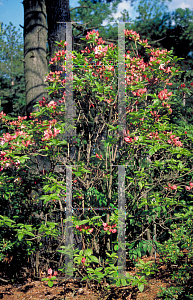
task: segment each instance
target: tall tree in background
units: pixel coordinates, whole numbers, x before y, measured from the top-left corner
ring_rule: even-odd
[[[193,41],[192,37],[193,31],[193,11],[188,8],[184,9],[180,8],[178,8],[173,12],[172,12],[170,16],[170,20],[168,26],[167,35],[167,39],[163,40],[163,44],[162,42],[163,47],[168,47],[168,48],[173,50],[176,56],[185,58],[187,60],[192,59],[193,49]]]
[[[88,45],[79,39],[86,35],[87,31],[95,29],[99,31],[101,37],[110,44],[111,42],[109,39],[111,35],[109,34],[107,37],[107,29],[108,25],[101,25],[105,19],[107,23],[114,21],[113,13],[116,13],[118,5],[121,1],[117,1],[110,3],[92,3],[92,1],[87,1],[79,0],[79,7],[71,8],[71,19],[73,23],[73,33],[74,39],[76,43],[74,49],[79,51],[84,49]]]
[[[41,101],[43,96],[46,96],[46,92],[44,88],[48,85],[44,82],[48,69],[46,55],[47,30],[46,13],[46,9],[45,0],[23,0],[24,10],[24,51],[25,73],[26,95],[27,115],[29,116],[30,112],[38,109],[33,106],[40,101]]]
[[[2,110],[7,114],[14,116],[23,115],[25,114],[25,90],[24,75],[23,52],[23,40],[21,35],[20,30],[16,30],[16,28],[10,21],[9,25],[5,25],[1,24],[0,37],[0,99],[0,110]]]
[[[161,1],[157,0],[151,1],[148,0],[144,1],[141,0],[136,8],[136,12],[140,15],[136,17],[133,28],[138,31],[141,37],[142,38],[147,39],[151,41],[156,41],[160,39],[164,36],[166,30],[166,26],[168,22],[168,18],[167,11],[168,13],[168,8],[166,4],[167,0],[163,0]],[[158,44],[157,42],[156,46],[160,46],[159,42]],[[166,17],[167,14],[167,18]]]

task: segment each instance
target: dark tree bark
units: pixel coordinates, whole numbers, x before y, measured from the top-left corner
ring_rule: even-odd
[[[66,26],[65,22],[69,22],[71,21],[70,17],[69,0],[45,0],[47,13],[48,31],[48,35],[49,53],[50,59],[54,54],[54,53],[59,49],[55,43],[57,41],[66,40]],[[54,71],[56,70],[56,66],[52,65],[50,70]]]
[[[37,111],[37,108],[33,108],[35,104],[42,100],[42,96],[46,96],[46,91],[44,88],[48,85],[44,82],[48,69],[46,55],[47,28],[46,15],[46,11],[45,0],[23,0],[24,10],[24,58],[25,66],[24,70],[25,74],[26,96],[26,104],[27,116],[29,117],[30,112]]]

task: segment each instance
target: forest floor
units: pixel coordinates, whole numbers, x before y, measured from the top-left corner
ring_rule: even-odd
[[[161,291],[160,288],[163,287],[165,288],[173,285],[170,278],[170,273],[167,269],[166,266],[160,263],[158,258],[157,264],[159,272],[153,277],[148,279],[143,292],[139,292],[138,288],[129,286],[121,287],[112,286],[110,292],[106,293],[101,290],[101,288],[97,288],[97,283],[96,285],[92,284],[90,288],[83,283],[81,283],[77,280],[69,280],[60,284],[55,280],[52,288],[49,287],[46,281],[42,282],[41,280],[36,281],[31,278],[26,278],[22,284],[4,284],[2,281],[0,284],[0,299],[7,300],[72,300],[70,299],[77,300],[123,300],[153,300],[158,299],[157,294]],[[127,272],[134,276],[137,272],[136,268],[131,268],[127,268]],[[146,256],[141,259],[145,262],[152,260],[155,258]]]

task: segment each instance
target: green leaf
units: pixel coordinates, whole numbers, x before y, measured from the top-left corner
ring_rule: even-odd
[[[125,279],[121,279],[122,285],[125,286],[127,285],[127,283]]]
[[[87,271],[91,272],[89,273],[94,273],[94,270],[90,268],[87,268]]]
[[[138,288],[140,292],[143,292],[144,288],[144,284],[142,283],[138,283]]]
[[[96,270],[95,271],[95,275],[97,275],[97,277],[102,278],[105,276],[104,274]]]
[[[93,220],[100,219],[102,217],[100,216],[95,216],[90,219]]]
[[[117,280],[116,285],[118,288],[121,284],[120,280],[121,279]]]
[[[92,252],[92,250],[91,249],[87,249],[85,252],[86,257],[87,256],[91,256]]]
[[[90,255],[89,258],[90,258],[92,262],[99,263],[99,261],[97,257],[92,255]]]
[[[154,148],[153,148],[149,150],[149,155],[152,156],[155,152]]]
[[[4,143],[2,146],[1,144],[1,148],[6,148],[8,146],[8,142]]]
[[[50,288],[53,287],[53,281],[50,281],[49,279],[48,284],[48,285]]]
[[[114,248],[115,251],[119,250],[118,249],[118,245],[115,245]]]
[[[89,220],[83,220],[77,223],[79,224],[76,225],[80,225],[78,226],[85,224],[89,222]]]
[[[31,159],[27,156],[25,155],[21,157],[18,157],[18,159],[22,164],[25,163],[26,160],[29,159]]]
[[[84,276],[86,277],[83,277],[81,281],[83,281],[89,278],[87,277],[89,276]]]
[[[18,236],[18,240],[21,241],[23,238],[24,234],[22,233],[21,232]]]

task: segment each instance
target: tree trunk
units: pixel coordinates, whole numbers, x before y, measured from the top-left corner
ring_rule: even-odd
[[[23,0],[24,10],[24,70],[25,74],[26,96],[26,105],[27,115],[29,118],[30,112],[36,111],[39,109],[34,107],[35,104],[42,100],[42,97],[47,95],[46,90],[44,89],[47,85],[44,81],[46,77],[46,74],[48,71],[46,55],[47,29],[45,0]]]
[[[152,241],[150,231],[151,230],[147,229],[147,239],[152,245]],[[148,251],[150,256],[153,256],[154,250],[152,247],[151,251]],[[146,216],[147,227],[149,225],[148,218],[148,216]],[[146,204],[145,206],[145,210],[148,210],[148,206]]]
[[[47,15],[48,29],[48,35],[49,53],[50,59],[54,54],[55,52],[59,50],[58,46],[54,43],[57,41],[60,42],[61,40],[65,40],[66,42],[66,26],[65,22],[70,22],[70,17],[69,0],[45,0],[46,4]],[[51,71],[55,71],[57,66],[53,65],[51,67]]]

